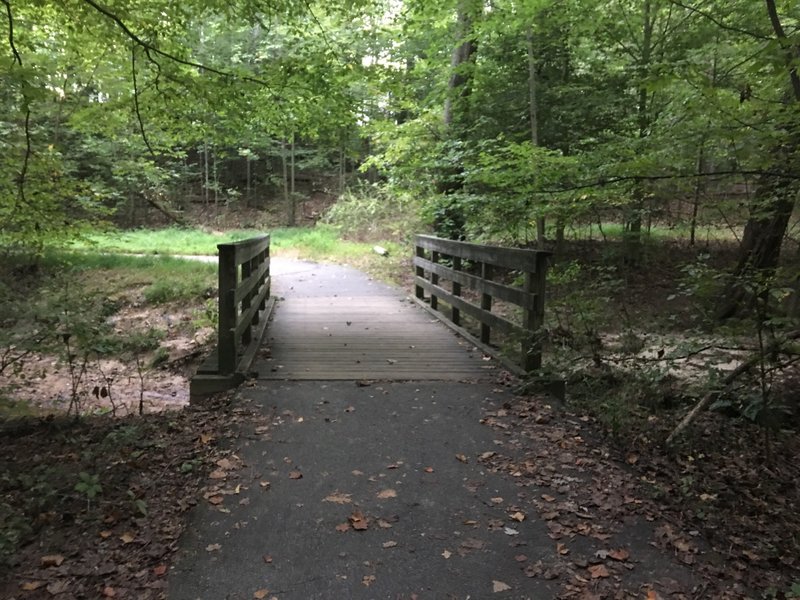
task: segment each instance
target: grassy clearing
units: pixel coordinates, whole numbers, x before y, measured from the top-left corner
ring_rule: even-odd
[[[217,244],[237,241],[265,233],[257,230],[239,230],[222,233],[210,232],[204,230],[173,227],[172,228],[148,230],[144,229],[121,231],[98,232],[87,235],[83,240],[75,242],[71,247],[77,250],[131,254],[196,255],[217,255]]]
[[[620,241],[625,238],[626,232],[623,225],[617,222],[604,222],[570,225],[565,232],[566,239],[581,240]],[[659,242],[688,242],[690,238],[690,226],[685,223],[671,225],[653,224],[649,230],[643,229],[641,236],[644,241]],[[716,225],[697,225],[695,236],[697,243],[735,241],[742,235],[740,229],[733,229]],[[556,234],[555,227],[550,227],[547,233],[550,239],[554,239]]]

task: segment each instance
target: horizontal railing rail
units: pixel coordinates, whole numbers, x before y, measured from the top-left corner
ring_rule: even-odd
[[[262,336],[266,321],[261,319],[261,313],[265,310],[271,287],[270,270],[270,235],[265,235],[237,242],[218,245],[219,259],[218,374],[229,375],[241,370],[246,370],[251,362]]]
[[[480,326],[478,340],[486,351],[498,355],[492,344],[492,332],[496,330],[521,340],[519,360],[511,362],[523,371],[530,372],[541,368],[541,337],[539,333],[543,324],[546,274],[550,252],[488,246],[418,234],[415,238],[415,297],[438,316],[472,338],[462,327],[462,313],[476,320]],[[521,324],[502,315],[491,312],[497,299],[522,309]],[[517,272],[521,277],[521,286],[494,280],[500,269]],[[451,308],[447,313],[439,307],[440,300]],[[450,283],[450,290],[442,286],[445,281]],[[473,294],[464,294],[465,289],[473,290]]]
[[[192,380],[190,396],[201,396],[233,387],[241,383],[254,358],[262,339],[273,303],[270,297],[271,284],[270,267],[270,235],[264,235],[237,242],[219,244],[218,277],[218,337],[216,350],[201,368]]]

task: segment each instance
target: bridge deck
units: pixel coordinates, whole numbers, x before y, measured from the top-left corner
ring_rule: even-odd
[[[493,364],[483,359],[482,353],[461,339],[394,289],[372,281],[362,273],[349,268],[274,259],[272,267],[275,294],[279,299],[265,339],[266,349],[254,366],[262,379],[316,380],[460,380],[481,378],[493,370]]]

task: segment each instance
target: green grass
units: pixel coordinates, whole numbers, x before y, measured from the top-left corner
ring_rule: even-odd
[[[587,224],[577,224],[568,226],[565,232],[565,238],[570,239],[585,240],[591,238],[597,240],[605,239],[618,241],[624,238],[625,232],[622,224],[615,222],[604,222],[598,227],[597,223]],[[642,239],[656,242],[665,241],[688,241],[690,237],[690,228],[688,224],[682,223],[671,227],[659,224],[653,224],[648,232],[643,225]],[[699,244],[708,241],[735,241],[742,232],[718,225],[699,225],[696,229],[696,239]],[[555,239],[555,228],[549,228],[547,234],[550,239]]]
[[[86,235],[82,240],[73,243],[72,248],[77,250],[134,254],[193,255],[217,255],[217,244],[236,241],[263,234],[263,231],[251,230],[230,231],[222,234],[209,232],[204,230],[172,227],[172,228],[148,230],[142,229],[121,231],[97,232]]]

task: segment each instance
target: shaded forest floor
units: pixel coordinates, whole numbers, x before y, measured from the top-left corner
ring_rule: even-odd
[[[666,450],[663,441],[698,396],[679,387],[673,375],[651,362],[619,361],[621,334],[630,332],[636,356],[657,335],[707,336],[707,301],[699,297],[702,269],[730,264],[732,247],[709,248],[708,257],[682,246],[656,246],[643,267],[623,271],[604,268],[616,260],[614,245],[575,242],[554,269],[575,260],[599,267],[553,287],[552,307],[563,312],[553,324],[552,352],[563,361],[575,361],[568,383],[571,394],[564,409],[551,409],[540,399],[522,395],[498,414],[486,415],[486,423],[523,440],[527,436],[552,436],[555,470],[560,460],[581,461],[594,484],[564,486],[566,497],[577,506],[601,506],[610,528],[625,510],[665,519],[675,527],[664,531],[661,540],[702,582],[690,597],[800,598],[800,473],[797,411],[777,428],[763,428],[740,413],[740,399],[734,398],[722,410],[702,413],[675,447]],[[214,473],[229,464],[230,436],[238,420],[250,417],[223,397],[209,410],[191,408],[141,417],[86,417],[76,423],[59,417],[35,416],[0,424],[0,556],[3,572],[0,596],[10,598],[107,597],[162,598],[165,576],[189,507],[204,500],[203,488],[214,484]],[[566,506],[548,506],[545,499],[539,513],[559,536],[581,535]],[[581,570],[567,558],[556,568],[531,575],[561,577],[566,587]],[[796,411],[798,381],[791,373],[775,389]],[[493,458],[487,467],[509,472],[525,460],[523,443],[518,459]],[[600,484],[626,491],[609,500],[594,493]],[[724,333],[739,344],[749,336],[746,326]],[[598,461],[617,464],[612,474],[591,468]],[[590,347],[592,334],[602,334],[600,349]],[[590,321],[603,323],[605,329],[587,330]],[[581,584],[577,589],[591,595],[593,587]],[[602,356],[600,367],[593,361],[595,351]]]

